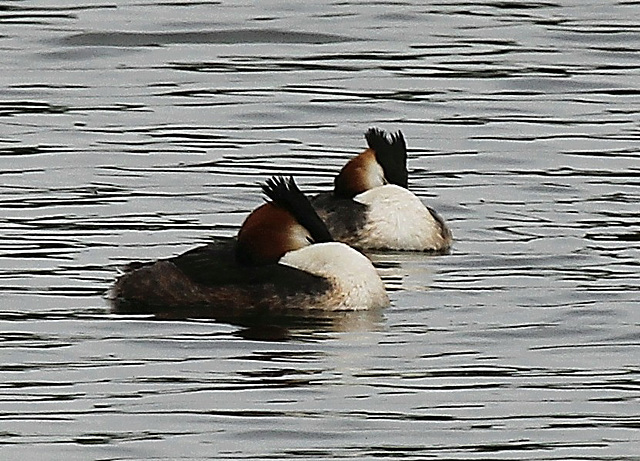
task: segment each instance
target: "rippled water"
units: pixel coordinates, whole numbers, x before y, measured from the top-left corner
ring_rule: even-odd
[[[637,1],[614,2],[350,2],[246,2],[10,2],[0,8],[0,225],[3,237],[0,243],[0,457],[4,459],[154,460],[197,459],[438,459],[639,460],[640,424],[639,204],[640,198],[640,8]],[[456,238],[453,254],[439,257],[398,253],[373,255],[391,291],[393,305],[386,310],[324,319],[300,319],[263,328],[210,322],[167,322],[111,315],[103,294],[125,262],[172,255],[217,236],[233,235],[247,212],[262,202],[257,183],[274,173],[294,174],[309,193],[328,189],[339,166],[364,147],[363,133],[370,125],[404,132],[410,148],[410,188],[448,219]]]

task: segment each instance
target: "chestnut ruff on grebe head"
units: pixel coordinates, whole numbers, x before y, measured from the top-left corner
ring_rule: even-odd
[[[300,190],[292,176],[286,180],[281,177],[274,177],[267,180],[262,187],[264,194],[276,205],[286,210],[304,227],[309,231],[312,240],[308,243],[320,243],[334,241],[325,224],[319,216],[304,193]]]
[[[369,148],[353,158],[345,165],[336,178],[334,184],[334,194],[339,197],[350,198],[369,189],[387,184],[394,184],[404,188],[408,188],[408,180],[406,143],[401,131],[389,135],[385,131],[375,128],[371,128],[364,134]]]
[[[236,258],[242,265],[261,265],[275,263],[287,252],[299,249],[312,244],[334,241],[325,224],[320,218],[305,195],[300,191],[292,177],[287,180],[281,177],[275,177],[266,181],[262,188],[269,201],[256,209],[246,218],[239,232],[236,247]]]

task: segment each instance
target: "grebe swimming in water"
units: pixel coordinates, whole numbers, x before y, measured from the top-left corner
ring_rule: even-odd
[[[272,178],[261,188],[270,200],[253,211],[245,220],[236,238],[195,248],[175,257],[154,262],[133,264],[116,282],[110,294],[116,312],[134,314],[156,314],[170,316],[216,317],[236,312],[285,312],[291,310],[359,310],[387,306],[389,302],[384,286],[372,263],[363,254],[343,243],[334,242],[328,230],[307,199],[292,179]]]
[[[381,130],[372,127],[365,134],[368,148],[345,165],[335,179],[333,191],[319,194],[312,199],[313,205],[335,239],[362,249],[425,251],[444,253],[450,249],[452,242],[452,234],[445,222],[433,209],[424,205],[418,197],[408,190],[407,154],[405,141],[401,132],[389,135]]]

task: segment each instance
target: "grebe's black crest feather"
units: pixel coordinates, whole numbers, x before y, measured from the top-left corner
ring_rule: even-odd
[[[290,212],[299,223],[309,231],[314,243],[328,242],[333,241],[332,237],[324,222],[320,218],[308,199],[300,190],[292,177],[287,179],[280,177],[274,177],[267,180],[262,187],[264,194],[275,204]]]
[[[376,159],[383,169],[386,180],[390,183],[406,188],[408,187],[407,155],[406,143],[401,130],[396,133],[388,134],[384,131],[377,128],[371,128],[364,134],[369,148],[375,151]]]

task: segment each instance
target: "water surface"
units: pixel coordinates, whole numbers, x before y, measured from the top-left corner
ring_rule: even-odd
[[[411,459],[637,460],[640,437],[639,288],[639,114],[640,14],[637,2],[374,2],[325,2],[317,5],[268,2],[69,3],[19,1],[3,8],[0,32],[0,224],[0,344],[3,359],[0,365],[0,454],[3,459],[153,460],[196,459]],[[404,131],[410,150],[410,188],[447,219],[457,239],[451,256],[393,253],[372,255],[389,288],[393,306],[383,311],[287,322],[265,328],[211,321],[165,321],[112,315],[103,295],[127,261],[170,256],[219,236],[233,236],[247,213],[263,201],[257,184],[272,174],[292,174],[309,194],[329,189],[337,169],[365,146],[363,132],[371,126]]]

